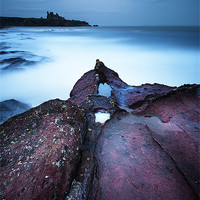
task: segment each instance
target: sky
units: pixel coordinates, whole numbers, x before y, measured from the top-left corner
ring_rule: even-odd
[[[199,0],[0,0],[0,16],[15,17],[46,17],[46,11],[52,11],[59,14],[59,15],[71,20],[72,19],[83,20],[88,22],[92,25],[97,24],[101,26],[199,26]]]

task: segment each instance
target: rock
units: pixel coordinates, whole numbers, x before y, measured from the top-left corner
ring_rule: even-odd
[[[8,119],[13,116],[21,113],[26,111],[26,110],[30,109],[30,106],[28,105],[13,99],[9,100],[8,100],[0,102],[0,124],[4,122]]]
[[[199,124],[200,104],[200,100],[197,94],[198,85],[190,85],[188,86],[183,86],[174,91],[170,92],[163,97],[161,97],[152,102],[142,113],[150,113],[159,117],[166,124],[173,124],[177,127],[169,131],[165,131],[164,135],[153,132],[151,133],[154,138],[171,157],[176,163],[183,174],[188,181],[195,190],[198,195],[199,193],[199,177],[199,163],[200,165],[199,156],[199,135],[200,129]]]
[[[23,66],[28,66],[33,65],[37,63],[36,61],[30,61],[20,57],[15,57],[13,58],[5,59],[1,61],[0,60],[0,64],[7,64],[7,66],[2,68],[1,70],[10,70],[23,69]]]
[[[16,116],[8,120],[7,122],[0,126],[1,148],[0,158],[1,160],[1,175],[0,186],[2,191],[0,195],[2,199],[63,199],[69,191],[79,163],[80,157],[80,151],[85,133],[85,129],[86,125],[83,111],[73,104],[69,102],[58,100],[49,101],[22,114]]]
[[[10,46],[8,46],[7,42],[0,42],[0,49],[2,50],[6,50],[10,48]],[[0,26],[1,26],[1,25],[0,24]]]
[[[93,186],[90,199],[101,199],[112,200],[117,199],[121,200],[138,199],[156,199],[163,200],[167,199],[180,200],[192,200],[197,198],[193,190],[177,167],[175,162],[171,158],[151,136],[152,132],[147,123],[142,122],[143,118],[140,119],[132,114],[127,114],[119,113],[107,123],[103,129],[98,140],[95,153],[95,157],[97,161],[95,177],[93,181]],[[158,129],[163,130],[160,126]]]
[[[111,200],[148,199],[163,200],[167,199],[180,200],[195,200],[200,197],[199,190],[199,134],[200,130],[199,121],[200,112],[199,85],[186,85],[179,87],[171,87],[159,84],[146,84],[139,86],[131,86],[122,81],[116,72],[106,67],[103,62],[97,60],[94,70],[87,72],[77,81],[72,90],[68,101],[52,100],[12,118],[0,126],[0,132],[3,146],[1,152],[2,174],[1,185],[3,189],[2,198],[11,198],[15,195],[19,195],[19,199],[48,199]],[[98,90],[101,83],[106,83],[112,88],[111,96],[107,97],[98,94]],[[95,112],[109,112],[111,117],[104,123],[95,123]]]
[[[27,53],[24,51],[0,51],[0,55],[9,54],[22,53]]]
[[[0,54],[4,55],[8,54],[8,57],[10,58],[3,58],[3,56],[1,61],[0,59],[0,64],[2,64],[1,70],[2,74],[4,71],[4,73],[12,71],[16,71],[23,70],[28,67],[38,64],[39,62],[43,62],[43,61],[47,60],[47,57],[38,56],[26,51],[0,51]],[[27,39],[31,39],[29,38],[24,38]],[[29,58],[31,57],[32,59]]]
[[[151,199],[197,199],[199,182],[198,167],[199,163],[198,158],[198,152],[199,140],[196,136],[200,129],[198,122],[198,117],[200,113],[198,104],[200,103],[197,93],[198,85],[188,85],[180,87],[171,87],[159,84],[146,84],[139,86],[129,86],[120,79],[117,73],[105,66],[103,62],[97,60],[95,69],[85,74],[75,85],[72,91],[70,101],[77,103],[85,109],[90,129],[89,134],[99,135],[96,137],[88,137],[88,143],[92,146],[95,142],[96,146],[96,151],[89,154],[94,155],[96,161],[94,171],[93,185],[88,199],[148,199],[151,192],[152,194]],[[106,126],[99,129],[98,125],[94,123],[94,113],[98,110],[102,110],[110,112],[112,117],[106,124]],[[97,95],[99,83],[108,83],[112,89],[112,94],[109,98]],[[98,77],[98,82],[95,82],[95,77]],[[127,110],[130,114],[126,116]],[[112,108],[112,101],[115,106]]]
[[[72,90],[70,93],[70,101],[76,104],[80,104],[87,99],[88,96],[93,94],[97,94],[98,86],[96,83],[95,72],[95,70],[90,70],[90,71],[86,73],[77,81]]]

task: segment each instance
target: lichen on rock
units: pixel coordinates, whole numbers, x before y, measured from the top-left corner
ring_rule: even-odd
[[[85,120],[83,111],[71,102],[63,101],[56,99],[47,102],[20,115],[14,117],[0,127],[1,147],[1,177],[0,184],[2,189],[1,198],[10,199],[15,199],[16,197],[19,199],[50,199],[54,198],[61,199],[68,193],[80,159],[80,151],[85,133],[86,122]]]

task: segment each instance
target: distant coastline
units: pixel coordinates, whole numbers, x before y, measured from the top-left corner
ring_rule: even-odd
[[[0,28],[16,26],[28,26],[32,27],[41,26],[59,26],[68,27],[85,26],[91,26],[88,22],[84,21],[76,20],[67,20],[63,17],[59,16],[57,13],[55,14],[52,12],[47,12],[47,17],[45,18],[30,18],[12,17],[0,17]]]

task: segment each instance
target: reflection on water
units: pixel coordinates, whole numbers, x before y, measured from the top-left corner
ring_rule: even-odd
[[[97,112],[96,114],[95,112],[95,122],[98,122],[103,123],[107,121],[109,118],[110,120],[110,113]]]
[[[9,65],[9,70],[4,71],[0,70],[0,86],[1,92],[0,101],[11,99],[16,99],[30,104],[34,106],[53,98],[68,99],[70,91],[77,80],[87,71],[94,68],[95,62],[97,58],[103,61],[105,65],[118,72],[121,78],[130,85],[139,85],[145,83],[157,83],[166,84],[172,86],[178,86],[187,83],[198,83],[199,71],[199,43],[198,30],[191,28],[160,28],[140,27],[136,28],[130,27],[86,27],[80,28],[46,27],[25,27],[16,27],[18,28],[0,29],[1,47],[1,56],[0,60],[1,64],[0,69]],[[21,69],[23,64],[23,70],[17,71],[18,67]],[[12,69],[15,65],[15,70]]]
[[[102,84],[103,83],[100,83],[98,89],[98,95],[107,96],[105,97],[110,97],[111,95],[112,88],[106,83]]]
[[[141,124],[146,126],[146,125],[148,126],[150,130],[159,135],[161,134],[162,135],[168,132],[169,131],[183,131],[180,128],[173,123],[172,122],[164,123],[158,118],[154,116],[138,116],[130,114],[122,118],[121,122],[126,124],[134,124],[136,123]]]

